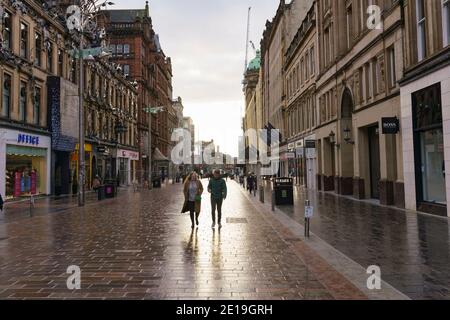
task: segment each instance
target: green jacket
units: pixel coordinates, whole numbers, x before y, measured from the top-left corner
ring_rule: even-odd
[[[215,179],[217,178],[212,177],[209,182],[208,187],[208,192],[212,193],[211,194],[211,197],[218,200],[221,199],[225,199],[227,195],[227,188],[225,180],[222,178]]]

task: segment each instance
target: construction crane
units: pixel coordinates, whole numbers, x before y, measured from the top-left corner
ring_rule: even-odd
[[[255,44],[254,45],[253,41],[250,41],[250,43],[252,47],[254,54],[256,55],[257,52]]]
[[[248,62],[248,56],[249,42],[250,24],[251,11],[251,7],[249,7],[248,10],[247,26],[246,43],[246,51],[245,58],[244,75],[246,71],[247,70]]]

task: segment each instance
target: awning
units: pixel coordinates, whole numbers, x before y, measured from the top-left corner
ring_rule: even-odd
[[[26,146],[8,145],[6,147],[6,154],[9,155],[21,156],[42,157],[46,157],[47,155],[47,150],[42,148],[28,147]]]
[[[168,158],[164,156],[158,148],[155,148],[155,151],[154,151],[152,160],[155,161],[164,161],[168,162],[169,160]]]

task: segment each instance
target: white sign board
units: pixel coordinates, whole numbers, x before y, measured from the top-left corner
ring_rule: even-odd
[[[313,214],[313,207],[311,206],[305,206],[305,218],[312,218]]]

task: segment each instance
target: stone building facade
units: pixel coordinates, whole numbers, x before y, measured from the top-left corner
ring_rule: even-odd
[[[403,143],[405,204],[407,209],[416,210],[444,216],[450,216],[450,209],[447,205],[447,200],[450,196],[450,141],[450,1],[432,1],[414,0],[404,2],[405,34],[405,50],[404,54],[405,64],[404,76],[400,79],[401,105],[401,131]]]
[[[327,191],[334,190],[337,194],[352,195],[359,199],[371,198],[379,199],[381,204],[404,206],[402,144],[401,136],[397,133],[385,133],[382,128],[385,118],[400,119],[400,88],[397,81],[402,76],[403,60],[402,8],[399,1],[376,1],[372,4],[379,5],[382,11],[381,18],[381,25],[374,28],[368,28],[369,15],[367,11],[368,5],[365,1],[337,1],[318,0],[317,5],[317,20],[319,40],[319,74],[316,85],[318,121],[316,132],[318,155],[318,188]]]
[[[138,145],[140,156],[138,164],[139,180],[145,180],[149,175],[150,165],[148,161],[150,153],[154,153],[157,148],[165,157],[170,157],[170,151],[173,145],[170,139],[171,134],[170,130],[174,127],[176,122],[175,111],[172,106],[172,67],[170,58],[165,56],[160,44],[158,35],[154,32],[148,0],[144,9],[120,10],[108,10],[104,23],[107,27],[107,32],[110,44],[110,50],[113,54],[112,61],[122,65],[123,73],[138,82]],[[149,114],[148,109],[156,107],[164,107],[161,113]],[[151,150],[149,150],[149,119],[151,119]],[[165,170],[163,174],[168,175],[168,165],[161,170]],[[156,172],[159,168],[153,167]]]

